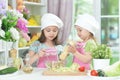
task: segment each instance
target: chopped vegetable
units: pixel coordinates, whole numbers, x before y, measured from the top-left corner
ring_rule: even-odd
[[[0,75],[9,74],[13,73],[17,71],[17,68],[15,67],[10,67],[0,70]]]
[[[97,70],[91,70],[90,75],[93,76],[98,76],[98,74]]]
[[[80,72],[84,72],[85,71],[85,67],[83,66],[81,66],[78,68]]]

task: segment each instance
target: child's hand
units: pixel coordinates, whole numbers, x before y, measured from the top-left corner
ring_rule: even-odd
[[[69,45],[68,46],[68,52],[73,53],[73,54],[77,52],[75,51],[77,51],[75,46]]]
[[[40,58],[41,57],[45,55],[45,49],[41,49],[38,54]]]

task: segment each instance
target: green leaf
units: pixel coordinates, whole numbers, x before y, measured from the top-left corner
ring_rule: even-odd
[[[107,58],[111,58],[111,52],[110,48],[105,45],[106,44],[100,44],[102,45],[98,45],[97,48],[93,50],[92,55],[93,58],[106,59]],[[98,57],[96,57],[96,56],[97,56]]]
[[[110,77],[115,76],[120,76],[120,61],[118,61],[113,64],[103,69],[106,75]]]
[[[5,34],[6,40],[10,39],[11,38],[11,34],[8,30]]]

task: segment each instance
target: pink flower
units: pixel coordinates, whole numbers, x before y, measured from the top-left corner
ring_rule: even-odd
[[[24,15],[25,14],[29,14],[30,13],[28,9],[25,7],[23,10]]]
[[[28,21],[23,18],[19,18],[17,22],[17,28],[19,28],[19,30],[24,32],[27,33],[28,32],[28,28],[26,27],[27,23],[27,22]]]
[[[30,38],[27,33],[26,33],[22,31],[20,31],[20,33],[24,39],[26,39],[28,42],[30,39]]]

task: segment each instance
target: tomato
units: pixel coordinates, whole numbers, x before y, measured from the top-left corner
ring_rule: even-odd
[[[86,67],[83,66],[79,67],[79,71],[82,72],[86,71],[85,70],[85,68]]]
[[[90,74],[93,76],[98,76],[98,72],[95,70],[91,70]]]

